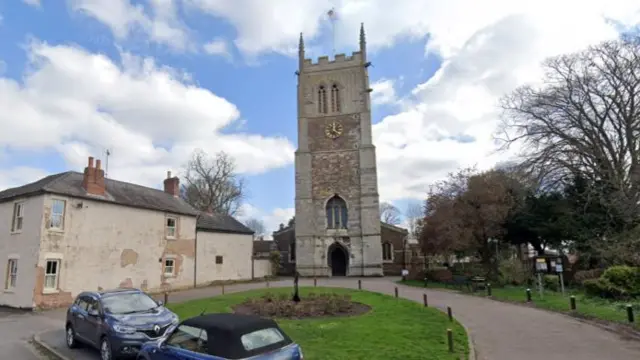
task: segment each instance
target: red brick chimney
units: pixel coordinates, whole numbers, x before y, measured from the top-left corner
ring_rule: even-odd
[[[105,194],[105,187],[104,170],[101,169],[101,160],[96,160],[96,165],[94,168],[94,158],[90,156],[88,159],[88,166],[84,169],[83,188],[90,194],[97,195],[101,195],[101,196]]]
[[[175,197],[179,197],[180,193],[180,189],[179,178],[177,177],[172,177],[171,171],[167,171],[167,177],[164,181],[164,192],[165,192],[174,196]]]

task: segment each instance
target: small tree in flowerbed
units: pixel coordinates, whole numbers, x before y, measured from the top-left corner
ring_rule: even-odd
[[[273,277],[277,276],[278,272],[280,268],[281,259],[281,255],[279,251],[275,250],[270,252],[269,258],[271,266],[272,274],[271,276]]]

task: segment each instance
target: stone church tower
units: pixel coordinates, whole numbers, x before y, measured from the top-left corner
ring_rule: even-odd
[[[305,58],[303,38],[301,34],[299,48],[298,95],[298,148],[295,155],[296,198],[295,203],[295,232],[296,270],[303,276],[383,276],[380,215],[375,148],[372,142],[372,130],[368,68],[364,27],[360,28],[360,50],[347,57],[343,54],[337,54],[332,62],[327,56],[319,57],[317,63]]]

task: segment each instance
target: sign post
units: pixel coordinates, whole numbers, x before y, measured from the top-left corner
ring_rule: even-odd
[[[535,261],[535,268],[537,276],[538,284],[539,294],[542,299],[543,296],[543,280],[542,275],[547,273],[549,269],[546,260],[546,258],[542,257],[537,257]]]

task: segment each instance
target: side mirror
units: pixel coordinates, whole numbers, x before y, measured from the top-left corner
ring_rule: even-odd
[[[161,300],[159,300],[155,302],[159,305],[157,306],[163,306],[164,304],[165,303]]]

